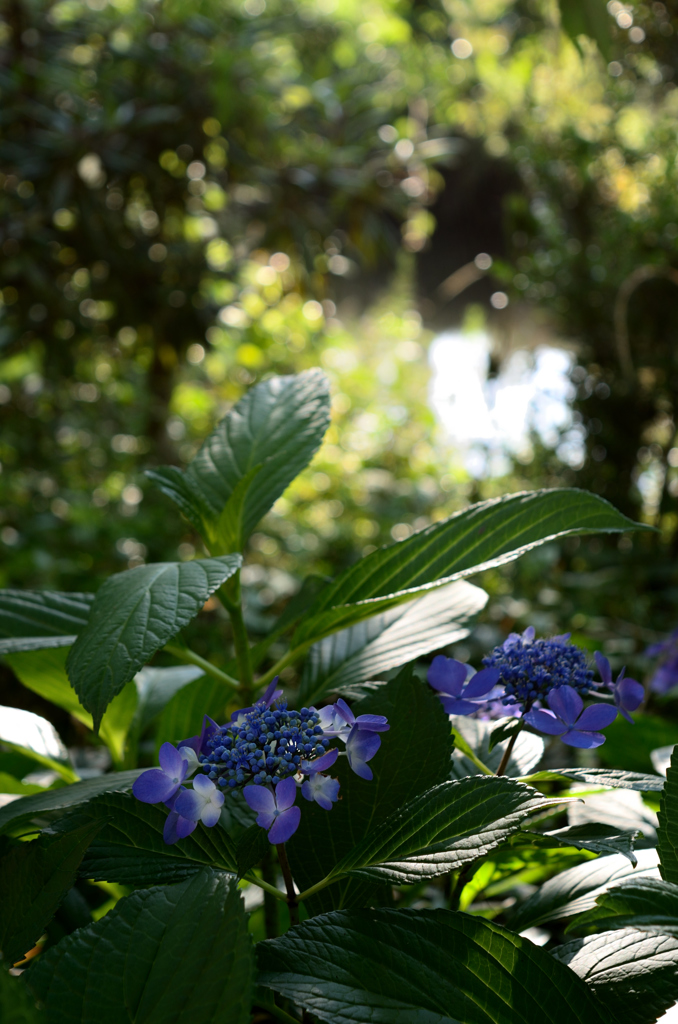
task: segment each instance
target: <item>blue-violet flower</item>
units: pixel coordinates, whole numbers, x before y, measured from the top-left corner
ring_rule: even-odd
[[[474,674],[471,666],[457,660],[438,655],[433,660],[428,671],[427,678],[430,686],[437,691],[446,714],[469,715],[477,712],[499,680],[500,672],[495,668],[485,668]]]
[[[280,781],[275,788],[264,785],[249,785],[244,788],[243,795],[251,809],[258,812],[257,824],[267,830],[269,841],[273,844],[285,843],[292,836],[298,827],[301,815],[300,807],[294,806],[297,789],[295,781],[291,776]]]
[[[615,705],[624,718],[632,724],[635,724],[629,713],[636,710],[642,702],[644,695],[644,690],[642,685],[634,679],[624,676],[625,668],[622,668],[615,683],[613,682],[611,667],[608,659],[599,652],[595,652],[594,656],[602,681],[612,692]]]
[[[507,705],[518,704],[527,712],[535,702],[544,700],[552,689],[568,686],[583,697],[592,689],[593,672],[587,665],[584,652],[575,646],[568,643],[569,634],[547,638],[535,639],[535,629],[529,626],[522,635],[512,633],[503,644],[495,648],[492,653],[482,660],[486,667],[499,669],[500,679],[506,689],[504,701]]]
[[[606,740],[599,730],[611,724],[616,717],[617,709],[609,704],[594,704],[583,710],[583,699],[574,688],[564,684],[548,693],[546,697],[550,710],[533,710],[524,715],[524,721],[546,735],[558,736],[567,745],[580,748],[593,748],[601,745]]]

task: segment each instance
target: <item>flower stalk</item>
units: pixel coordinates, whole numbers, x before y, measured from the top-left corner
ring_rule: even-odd
[[[292,926],[299,924],[299,904],[284,843],[276,844],[276,849],[285,884],[287,895],[287,901],[290,917],[290,922]]]

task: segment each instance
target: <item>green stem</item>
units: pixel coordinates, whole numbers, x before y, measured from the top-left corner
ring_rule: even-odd
[[[289,650],[277,663],[262,676],[257,679],[257,688],[265,688],[283,669],[299,660],[303,657],[311,644],[305,644],[293,649]]]
[[[292,926],[299,924],[299,907],[298,902],[299,898],[296,893],[288,859],[287,856],[284,843],[278,843],[276,848],[287,892],[287,902],[289,910],[290,922]]]
[[[221,591],[221,598],[228,612],[231,621],[233,640],[240,678],[239,694],[245,705],[251,704],[253,697],[253,673],[249,640],[243,617],[239,574],[229,581],[228,595],[223,587]]]
[[[250,871],[242,876],[244,881],[256,885],[279,900],[286,901],[287,899],[286,895],[279,890],[274,886],[264,880],[259,878]]]
[[[511,738],[503,755],[496,773],[497,776],[502,776],[505,772],[507,767],[517,739],[520,732],[516,732]]]
[[[455,747],[462,753],[480,770],[482,774],[489,775],[496,774],[490,769],[480,760],[467,742],[459,732],[459,731],[453,728],[452,731],[454,738]]]
[[[264,1001],[261,997],[257,995],[254,1000],[255,1004],[265,1010],[270,1014],[286,1024],[299,1024],[298,1018],[293,1017],[275,1004],[273,999]]]
[[[339,880],[339,876],[329,876],[329,875],[298,895],[297,898],[298,902],[304,901],[334,882]]]
[[[230,687],[237,688],[239,685],[238,681],[226,673],[219,669],[210,662],[188,648],[170,643],[165,645],[164,650],[186,663],[193,664],[203,669],[206,674],[210,675],[226,685]]]

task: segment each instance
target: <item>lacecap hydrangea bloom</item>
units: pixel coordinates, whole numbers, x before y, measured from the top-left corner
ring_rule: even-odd
[[[661,659],[650,681],[650,687],[653,692],[664,694],[678,686],[678,630],[675,630],[666,640],[659,642],[648,647],[645,652],[646,657]]]
[[[339,796],[340,781],[324,774],[341,754],[338,748],[328,749],[333,738],[343,743],[350,768],[364,779],[373,779],[368,763],[381,745],[380,733],[391,728],[384,716],[364,715],[356,717],[343,699],[319,712],[315,707],[290,710],[274,680],[258,703],[233,713],[229,722],[220,726],[206,715],[201,734],[176,744],[164,743],[159,752],[160,767],[140,774],[133,786],[134,796],[146,803],[165,803],[169,810],[164,832],[165,842],[172,843],[190,834],[200,821],[209,828],[217,823],[227,793],[241,788],[246,802],[257,814],[257,824],[267,830],[270,843],[285,843],[297,830],[302,812],[295,804],[298,788],[304,798],[329,811]],[[193,774],[192,790],[186,787]]]
[[[473,715],[478,718],[522,717],[527,724],[544,734],[556,736],[570,746],[592,748],[605,742],[601,730],[612,723],[619,712],[632,723],[629,712],[638,708],[643,696],[643,688],[634,680],[625,678],[623,669],[614,683],[608,659],[597,652],[595,657],[603,683],[595,683],[584,652],[569,642],[569,634],[547,638],[536,638],[534,627],[529,627],[521,634],[511,633],[506,640],[483,659],[483,669],[476,673],[472,667],[456,660],[439,656],[434,659],[428,671],[428,683],[437,691],[446,712],[452,715]],[[602,685],[611,693],[614,703],[597,703],[584,708],[583,698],[599,692]]]

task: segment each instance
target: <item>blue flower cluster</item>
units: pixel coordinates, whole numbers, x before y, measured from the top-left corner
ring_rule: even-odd
[[[367,762],[376,754],[381,742],[379,733],[390,730],[386,717],[371,715],[355,716],[343,699],[319,712],[314,707],[289,710],[275,679],[256,705],[236,711],[223,727],[205,715],[201,734],[174,745],[164,742],[159,753],[160,767],[143,772],[133,783],[134,797],[145,803],[164,803],[169,810],[162,837],[169,845],[189,835],[200,821],[209,828],[217,824],[224,802],[224,791],[242,788],[246,802],[257,814],[256,823],[267,830],[271,844],[285,843],[297,830],[302,812],[295,804],[298,788],[304,798],[329,811],[339,797],[339,781],[324,774],[341,754],[337,748],[328,749],[332,739],[339,739],[345,746],[345,754],[352,770],[367,781],[373,778]],[[190,791],[184,784],[196,772]]]
[[[482,719],[521,716],[526,723],[544,734],[558,737],[569,746],[591,748],[601,745],[605,739],[600,730],[610,725],[619,712],[633,725],[629,712],[639,708],[644,696],[644,689],[637,681],[625,677],[623,668],[614,682],[608,659],[596,651],[595,658],[602,682],[595,683],[583,651],[568,643],[570,634],[536,640],[534,627],[528,627],[522,635],[511,633],[505,642],[483,659],[484,668],[476,674],[470,665],[438,655],[429,668],[428,683],[436,690],[446,712],[451,715],[473,715]],[[612,695],[612,702],[592,704],[585,708],[582,698],[602,688]]]
[[[593,672],[587,664],[584,652],[575,646],[568,643],[569,634],[547,638],[536,639],[534,627],[528,627],[522,635],[512,633],[503,644],[495,648],[492,653],[484,658],[483,663],[486,667],[499,669],[499,679],[504,685],[504,704],[509,705],[520,705],[523,711],[529,711],[535,701],[544,700],[550,691],[565,685],[570,687],[582,697],[587,695],[592,689]]]
[[[323,733],[319,713],[314,709],[288,710],[286,701],[278,701],[275,711],[263,701],[250,710],[237,712],[229,723],[214,730],[205,743],[208,752],[199,756],[202,770],[221,787],[239,787],[249,783],[277,785],[278,781],[297,772],[302,759],[310,760],[325,753],[330,741]]]

